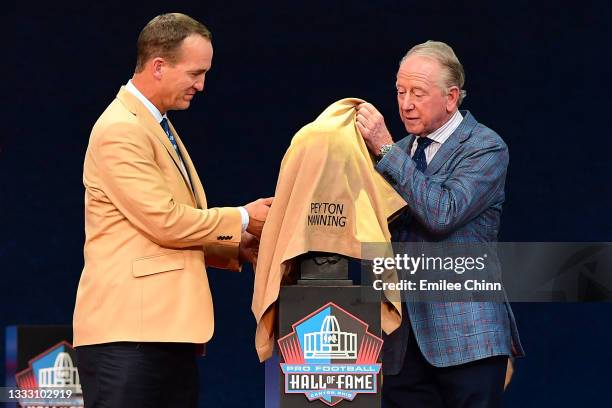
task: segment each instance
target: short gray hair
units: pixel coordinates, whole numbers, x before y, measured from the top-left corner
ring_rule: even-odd
[[[400,61],[400,66],[408,57],[417,55],[429,57],[435,59],[442,66],[442,84],[440,84],[443,89],[447,89],[453,86],[459,87],[459,94],[457,106],[460,106],[467,93],[463,88],[465,80],[465,75],[463,67],[451,47],[443,42],[429,40],[429,41],[412,47]]]

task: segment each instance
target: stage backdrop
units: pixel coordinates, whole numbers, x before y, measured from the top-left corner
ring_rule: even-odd
[[[609,79],[609,5],[585,1],[570,9],[553,2],[512,1],[493,4],[396,1],[260,2],[205,1],[179,7],[168,2],[102,4],[85,2],[74,8],[56,4],[32,7],[27,3],[5,8],[3,22],[8,31],[2,109],[3,130],[0,135],[0,250],[1,287],[0,327],[12,324],[70,324],[77,285],[83,263],[82,246],[84,242],[82,164],[91,126],[134,70],[136,37],[148,20],[161,12],[182,11],[207,24],[213,32],[214,60],[203,95],[197,95],[189,110],[170,114],[198,167],[211,205],[238,205],[273,193],[280,160],[293,134],[334,101],[345,97],[362,97],[380,108],[396,141],[404,134],[396,109],[394,79],[399,59],[412,45],[431,39],[446,41],[455,49],[467,72],[465,108],[503,137],[511,150],[501,237],[505,241],[612,241],[609,117],[608,87]],[[609,388],[612,330],[609,323],[612,306],[605,304],[516,304],[514,308],[528,358],[518,362],[516,376],[505,397],[508,406],[599,406]],[[211,269],[210,276],[216,309],[216,333],[208,348],[209,356],[201,362],[202,406],[235,407],[262,406],[264,373],[253,348],[254,321],[250,311],[252,272],[248,267],[240,275]]]

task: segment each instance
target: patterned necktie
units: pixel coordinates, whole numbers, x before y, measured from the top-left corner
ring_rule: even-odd
[[[181,154],[177,145],[176,140],[169,127],[167,119],[163,118],[160,124],[163,129],[168,137],[179,158],[180,164],[183,171],[189,182],[189,187],[193,189],[191,183],[191,178],[186,168]]]
[[[178,156],[181,157],[178,146],[174,137],[169,127],[169,126],[168,122],[166,118],[163,118],[160,123],[161,126],[165,132],[169,139]]]
[[[433,140],[426,137],[416,137],[418,145],[414,154],[412,157],[416,164],[417,169],[424,172],[427,167],[427,163],[426,159],[425,150],[433,141]]]

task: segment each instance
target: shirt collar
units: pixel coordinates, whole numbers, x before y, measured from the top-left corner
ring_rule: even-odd
[[[449,120],[439,128],[430,134],[425,136],[437,143],[442,144],[447,140],[458,127],[461,123],[463,119],[462,114],[457,110]]]
[[[130,79],[125,86],[125,88],[144,104],[147,109],[149,110],[159,124],[163,118],[167,118],[166,114],[162,115],[159,110],[155,106],[155,105],[148,100],[136,87]]]

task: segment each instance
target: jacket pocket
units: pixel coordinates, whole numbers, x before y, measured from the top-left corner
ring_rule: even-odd
[[[133,261],[132,268],[132,273],[134,277],[141,277],[164,272],[183,269],[185,265],[185,258],[183,252],[175,252],[173,253],[156,255],[138,258]]]

